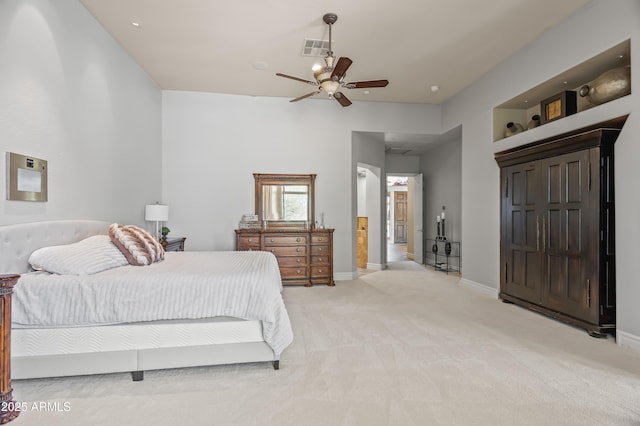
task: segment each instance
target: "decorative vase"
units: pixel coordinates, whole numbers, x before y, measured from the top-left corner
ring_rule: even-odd
[[[450,242],[446,242],[445,245],[445,253],[447,257],[450,256],[450,255],[452,251],[452,246]]]
[[[615,68],[605,72],[588,84],[583,85],[579,90],[579,95],[586,98],[589,102],[596,105],[608,102],[631,93],[631,73],[630,66]]]
[[[523,126],[519,123],[509,122],[506,126],[504,133],[504,137],[508,137],[515,134],[522,132],[524,130]]]
[[[536,114],[535,116],[534,114],[528,124],[527,129],[531,129],[539,126],[540,124],[540,115]]]

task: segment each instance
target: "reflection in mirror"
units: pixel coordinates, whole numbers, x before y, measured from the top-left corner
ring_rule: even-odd
[[[263,185],[263,195],[264,215],[263,220],[276,221],[308,221],[308,186],[300,185]]]
[[[308,228],[313,226],[315,220],[314,213],[314,184],[316,175],[312,174],[303,175],[293,174],[262,174],[254,173],[255,186],[256,213],[264,226],[269,228],[284,227]]]

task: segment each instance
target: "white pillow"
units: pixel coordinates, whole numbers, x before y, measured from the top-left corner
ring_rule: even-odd
[[[40,248],[31,254],[29,261],[33,269],[64,275],[91,275],[109,269],[129,264],[126,258],[121,252],[111,241],[107,235],[96,235],[72,244]]]

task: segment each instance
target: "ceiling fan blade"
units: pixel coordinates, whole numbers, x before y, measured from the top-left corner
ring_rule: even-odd
[[[280,73],[276,73],[276,75],[282,77],[287,78],[298,81],[316,86],[317,84],[317,82],[313,82],[309,80],[304,79]]]
[[[345,74],[348,69],[352,64],[352,60],[346,57],[340,57],[332,72],[331,76],[332,80],[337,81],[341,79]]]
[[[343,107],[347,107],[351,105],[352,103],[345,95],[340,92],[336,92],[333,96]]]
[[[366,88],[385,87],[389,84],[388,80],[374,80],[372,81],[367,81],[353,82],[345,84],[345,87],[350,89],[357,88]]]
[[[320,93],[320,90],[312,92],[309,93],[294,99],[293,99],[288,102],[295,102],[306,98],[317,94]]]

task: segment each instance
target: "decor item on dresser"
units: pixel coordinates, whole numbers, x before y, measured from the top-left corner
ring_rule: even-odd
[[[505,125],[504,137],[508,137],[513,135],[519,133],[523,132],[524,130],[523,126],[519,123],[515,122],[508,122],[506,126]]]
[[[20,277],[19,275],[7,274],[2,274],[0,277],[0,336],[1,340],[0,353],[0,402],[1,406],[0,413],[0,424],[4,424],[16,418],[20,414],[19,406],[13,399],[11,383],[11,298],[13,291],[13,287]]]
[[[277,370],[281,353],[293,340],[290,321],[281,295],[282,287],[277,260],[272,254],[263,252],[164,252],[164,259],[140,266],[131,265],[115,266],[113,260],[121,263],[123,256],[108,237],[97,242],[105,246],[91,245],[82,256],[75,256],[73,263],[78,270],[57,274],[44,270],[33,271],[30,264],[31,254],[44,247],[72,245],[94,236],[106,236],[111,226],[108,222],[82,220],[40,222],[0,226],[0,240],[6,242],[0,262],[0,273],[15,272],[22,274],[14,289],[11,367],[13,379],[125,372],[132,372],[133,380],[142,380],[144,370],[269,361]],[[68,250],[54,251],[48,257],[59,255],[59,262],[66,262]],[[85,273],[84,264],[103,264],[103,269]],[[78,294],[82,294],[82,303],[78,303]]]
[[[244,214],[242,217],[241,221],[239,223],[239,228],[242,229],[256,229],[261,227],[261,223],[260,223],[258,215],[254,214]]]
[[[540,121],[541,124],[545,124],[550,122],[577,113],[577,101],[576,92],[572,91],[564,91],[541,101],[540,110],[541,108]]]
[[[605,72],[588,84],[583,85],[579,90],[579,95],[586,98],[589,102],[596,105],[608,102],[631,93],[631,70],[630,66],[622,66]]]
[[[317,284],[335,285],[333,274],[333,229],[315,227],[315,174],[264,174],[254,173],[255,187],[255,211],[259,222],[263,224],[262,228],[236,229],[236,251],[268,251],[274,254],[278,262],[283,285],[301,285],[310,286]]]
[[[159,223],[168,221],[169,217],[169,207],[166,205],[162,205],[157,202],[154,204],[145,206],[145,221],[155,221],[155,237],[158,239],[162,238],[159,232]]]
[[[498,153],[494,156],[501,169],[501,217],[500,296],[503,300],[540,312],[585,329],[594,337],[615,332],[616,324],[615,270],[614,143],[626,117],[604,123],[563,135]]]

